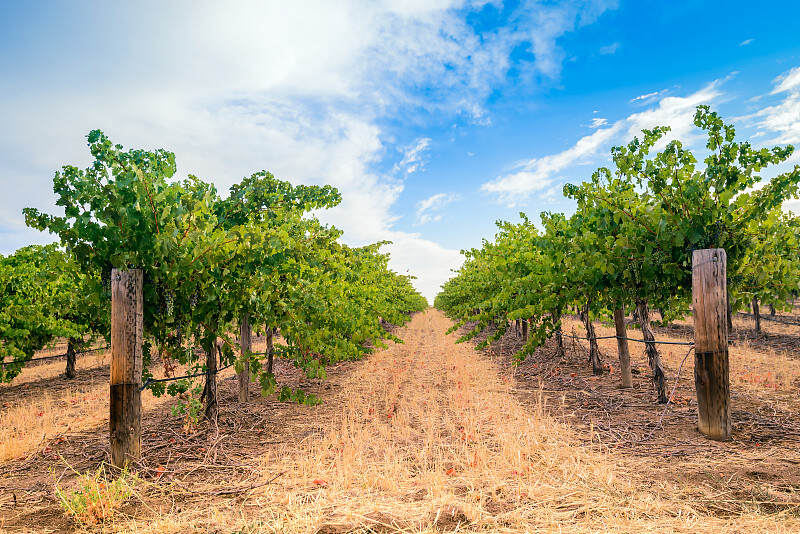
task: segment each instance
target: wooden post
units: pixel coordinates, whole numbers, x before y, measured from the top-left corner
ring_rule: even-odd
[[[630,360],[630,354],[629,350],[623,309],[621,307],[615,309],[613,313],[617,340],[622,382],[622,387],[627,388],[632,387],[632,376]]]
[[[238,398],[239,402],[247,402],[249,398],[250,368],[249,367],[249,354],[252,350],[251,337],[251,329],[249,321],[249,314],[245,313],[242,316],[240,328],[240,344],[241,354],[244,364],[242,371],[238,373]]]
[[[526,319],[522,319],[521,321],[522,335],[522,340],[527,343],[528,337],[528,320]]]
[[[138,461],[141,457],[141,391],[143,324],[143,271],[139,269],[120,270],[112,268],[111,279],[111,351],[110,386],[110,417],[109,422],[112,465],[121,468],[130,461]]]
[[[695,338],[695,380],[698,408],[698,427],[701,433],[712,439],[719,440],[729,440],[731,430],[729,378],[726,276],[726,253],[724,249],[705,249],[694,251],[692,261],[692,279]]]

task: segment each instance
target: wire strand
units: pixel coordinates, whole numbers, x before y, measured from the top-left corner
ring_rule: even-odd
[[[25,364],[30,362],[48,360],[66,357],[67,353],[63,354],[33,358],[26,360],[14,360],[6,362],[0,362],[0,365],[10,365],[16,363],[21,363]],[[110,348],[110,344],[105,346],[81,351],[75,351],[75,355],[88,353],[103,350]]]
[[[678,345],[689,346],[693,346],[694,342],[665,341],[654,340],[650,341],[642,339],[632,338],[613,335],[609,336],[598,336],[593,338],[594,340],[609,339],[621,339],[635,342],[644,343]],[[591,340],[592,338],[576,336],[562,333],[563,337],[580,340]]]

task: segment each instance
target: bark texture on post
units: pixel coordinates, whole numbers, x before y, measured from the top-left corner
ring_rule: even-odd
[[[666,393],[666,379],[659,353],[654,342],[655,338],[650,323],[650,313],[647,301],[640,299],[637,303],[637,311],[640,321],[644,342],[645,340],[645,351],[647,355],[649,365],[653,373],[653,381],[658,397],[658,402],[662,404],[667,403],[668,399]]]
[[[692,270],[693,308],[695,335],[695,380],[698,408],[698,430],[709,438],[717,440],[729,440],[731,430],[730,407],[729,372],[726,308],[727,301],[726,288],[726,253],[724,249],[705,249],[693,251]]]
[[[138,461],[141,457],[141,393],[143,322],[143,271],[139,269],[122,270],[112,269],[111,278],[111,358],[110,381],[110,416],[109,421],[112,465],[122,468],[130,461]]]
[[[759,302],[757,298],[753,298],[752,303],[753,312],[754,316],[754,327],[757,334],[761,334],[761,320]]]
[[[206,355],[206,364],[205,385],[203,393],[201,397],[205,402],[205,416],[208,421],[212,422],[216,422],[218,414],[217,393],[217,346],[215,340],[209,340],[204,348]]]
[[[249,399],[249,392],[250,378],[249,355],[252,349],[251,337],[252,338],[249,320],[249,314],[246,313],[242,316],[240,328],[240,345],[242,358],[245,364],[241,372],[237,374],[238,390],[238,398],[239,402],[247,402]]]
[[[583,311],[581,311],[580,316],[583,321],[586,330],[589,343],[589,361],[592,365],[593,376],[594,375],[598,376],[603,374],[602,362],[600,357],[599,348],[597,342],[595,329],[590,317],[589,308],[590,310],[591,298],[587,302]]]
[[[622,383],[622,387],[627,388],[632,387],[632,378],[630,358],[625,322],[624,311],[622,308],[618,308],[613,311],[616,332],[620,365]]]
[[[67,344],[65,378],[70,379],[75,378],[76,374],[76,357],[75,346],[76,344],[73,339],[69,339]]]

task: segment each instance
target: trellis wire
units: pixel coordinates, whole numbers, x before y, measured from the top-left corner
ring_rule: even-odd
[[[170,382],[184,379],[200,377],[201,376],[205,376],[210,373],[206,372],[197,373],[175,377],[170,377],[157,379],[153,378],[148,378],[140,388],[140,392],[146,389],[149,384],[154,383]],[[229,368],[235,364],[231,363],[209,374],[217,374]],[[266,352],[261,352],[259,353],[251,353],[254,355],[266,355]]]
[[[10,365],[16,363],[21,363],[26,364],[30,362],[62,358],[67,356],[67,352],[63,354],[55,355],[33,358],[28,360],[16,361],[0,362],[0,365]],[[103,350],[110,348],[110,344],[105,346],[81,351],[76,351],[74,355],[83,354]]]
[[[649,341],[641,339],[611,335],[609,336],[598,336],[593,338],[594,340],[609,339],[622,339],[630,341],[642,343],[663,344],[676,345],[693,346],[694,342],[665,341],[659,341],[657,340]],[[581,340],[591,340],[592,338],[576,336],[562,333],[562,337]]]

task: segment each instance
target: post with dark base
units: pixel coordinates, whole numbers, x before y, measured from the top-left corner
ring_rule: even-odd
[[[714,440],[729,440],[731,430],[729,376],[728,345],[726,262],[726,253],[724,249],[704,249],[693,251],[692,269],[693,307],[695,335],[695,380],[698,408],[698,428],[701,433]]]
[[[139,269],[120,270],[112,268],[111,279],[111,357],[110,382],[110,440],[112,465],[121,468],[131,461],[136,462],[141,458],[141,393],[143,322],[143,272]]]

